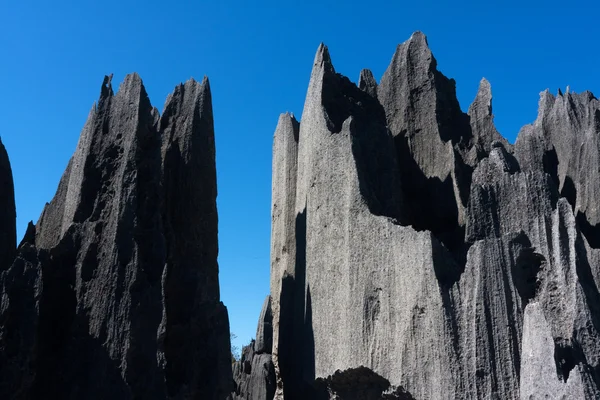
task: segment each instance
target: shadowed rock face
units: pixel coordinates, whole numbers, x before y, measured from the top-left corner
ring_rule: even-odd
[[[0,141],[0,271],[6,270],[12,263],[15,257],[16,245],[16,212],[12,171],[7,152],[1,140]]]
[[[462,112],[455,97],[454,81],[442,75],[422,33],[416,33],[398,48],[379,85],[367,69],[361,72],[358,86],[336,73],[325,45],[318,47],[301,122],[283,114],[274,137],[271,285],[273,320],[273,360],[277,383],[275,398],[375,399],[384,398],[446,399],[600,398],[600,253],[596,235],[597,174],[599,167],[600,103],[590,94],[542,95],[537,122],[523,129],[513,147],[493,127],[491,84],[484,79],[467,114]]]
[[[231,390],[229,327],[226,309],[219,300],[216,189],[212,108],[208,81],[188,81],[169,96],[162,116],[152,107],[139,75],[126,76],[117,93],[113,92],[110,76],[104,79],[99,100],[91,110],[76,150],[61,180],[55,197],[45,208],[36,226],[31,226],[12,266],[0,276],[2,292],[0,344],[0,359],[11,360],[0,364],[0,397],[10,399],[42,399],[51,393],[57,398],[224,399]]]
[[[241,359],[233,364],[233,376],[235,383],[235,390],[231,395],[230,400],[272,400],[274,396],[276,389],[275,371],[272,359],[272,345],[273,337],[271,300],[271,296],[266,297],[260,316],[256,335],[256,339],[242,349]]]

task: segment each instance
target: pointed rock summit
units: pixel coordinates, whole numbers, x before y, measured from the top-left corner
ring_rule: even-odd
[[[208,79],[180,84],[168,98],[162,114],[152,107],[139,75],[128,75],[115,93],[111,76],[104,77],[99,100],[91,110],[77,146],[53,198],[16,248],[13,180],[5,149],[0,145],[0,304],[0,399],[74,399],[343,400],[600,399],[600,106],[591,92],[541,93],[538,119],[523,128],[513,146],[494,127],[491,86],[484,78],[467,114],[460,110],[453,81],[440,72],[423,33],[417,32],[397,49],[379,84],[368,69],[361,72],[357,86],[335,70],[328,49],[321,43],[315,57],[300,123],[290,113],[280,115],[273,141],[273,167],[270,295],[264,301],[254,341],[243,348],[241,360],[232,361],[227,310],[219,299],[215,151],[211,94]]]
[[[370,95],[375,98],[377,97],[377,83],[371,71],[367,69],[363,69],[360,74],[358,87],[362,90],[366,92]]]
[[[112,76],[104,77],[98,102],[91,111],[74,154],[61,180],[55,197],[46,206],[36,226],[31,226],[12,266],[1,275],[3,328],[0,332],[0,359],[9,360],[0,364],[0,398],[43,399],[51,392],[54,398],[117,399],[186,399],[190,398],[225,399],[232,390],[228,315],[219,298],[215,153],[211,97],[208,82],[199,83],[192,80],[177,87],[169,97],[162,116],[151,105],[141,79],[137,74],[127,75],[115,94],[112,89]],[[21,333],[20,339],[14,336],[18,329]]]
[[[424,35],[418,32],[398,48],[378,86],[370,71],[362,70],[358,86],[336,73],[325,45],[317,50],[301,122],[282,115],[274,137],[271,272],[271,301],[276,399],[448,399],[599,398],[600,311],[600,235],[596,232],[598,191],[600,111],[598,100],[590,93],[542,94],[539,119],[522,130],[514,147],[497,132],[493,122],[491,85],[484,78],[467,114],[462,112],[456,98],[455,83],[439,72]],[[242,382],[262,382],[262,369],[247,368]]]
[[[497,142],[502,143],[503,147],[510,147],[509,143],[498,132],[495,127],[493,122],[492,103],[492,93],[490,84],[484,77],[480,83],[478,91],[476,96],[468,111],[472,132],[475,142],[476,150],[480,158],[489,155],[492,143]]]

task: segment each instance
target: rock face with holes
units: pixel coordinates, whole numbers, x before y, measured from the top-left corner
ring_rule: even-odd
[[[271,291],[273,319],[273,360],[277,384],[275,399],[329,398],[334,399],[475,399],[600,398],[600,241],[597,236],[600,158],[600,103],[590,93],[542,94],[539,119],[522,130],[515,145],[508,144],[493,125],[491,84],[484,79],[467,113],[462,112],[456,98],[454,81],[440,73],[424,34],[417,32],[398,48],[379,84],[368,69],[361,72],[358,86],[335,71],[326,47],[321,45],[315,58],[301,123],[288,114],[282,115],[274,137],[273,166]]]
[[[7,399],[79,398],[92,399],[225,399],[232,390],[228,315],[219,299],[215,154],[211,96],[208,79],[201,83],[191,80],[177,87],[167,100],[162,116],[152,107],[139,75],[127,75],[117,93],[113,92],[110,76],[104,79],[99,100],[92,108],[75,152],[61,180],[55,197],[45,208],[36,226],[31,225],[15,261],[0,277],[1,302],[0,315],[0,398]]]

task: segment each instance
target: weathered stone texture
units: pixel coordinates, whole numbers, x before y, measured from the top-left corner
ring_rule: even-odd
[[[169,98],[162,116],[151,105],[141,80],[137,74],[126,76],[117,93],[112,92],[111,77],[104,78],[99,101],[92,108],[75,152],[61,180],[55,197],[45,208],[36,226],[30,226],[15,262],[0,278],[3,289],[2,305],[2,338],[9,344],[1,349],[0,356],[11,358],[10,375],[2,374],[1,398],[41,399],[52,393],[55,398],[118,399],[140,398],[147,399],[225,399],[231,390],[229,327],[226,308],[219,302],[215,153],[211,100],[208,80],[201,83],[191,80],[179,86]],[[15,294],[18,287],[22,298]]]
[[[522,130],[515,146],[509,144],[493,126],[491,85],[484,78],[467,115],[460,110],[453,81],[440,74],[424,35],[418,32],[398,48],[379,85],[368,70],[361,72],[358,86],[336,73],[325,45],[317,50],[299,130],[287,128],[289,141],[282,141],[281,119],[274,144],[273,219],[271,293],[274,327],[274,359],[278,388],[275,398],[392,399],[389,388],[402,388],[402,394],[415,399],[474,399],[599,398],[600,377],[600,255],[595,224],[599,163],[597,135],[600,131],[598,101],[590,94],[542,95],[538,120]],[[293,254],[282,262],[283,243],[292,245]]]
[[[272,400],[275,394],[276,389],[275,370],[272,355],[272,349],[273,331],[272,322],[273,318],[271,308],[271,297],[267,296],[261,312],[257,329],[256,339],[242,349],[241,359],[233,364],[233,376],[235,383],[235,389],[229,400]]]

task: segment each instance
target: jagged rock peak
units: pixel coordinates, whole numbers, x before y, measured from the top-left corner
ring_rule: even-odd
[[[492,115],[492,95],[491,86],[489,82],[486,78],[482,78],[480,82],[477,94],[473,102],[469,108],[469,113],[471,116],[472,112],[476,112],[483,115],[490,116]]]
[[[64,173],[54,198],[45,208],[36,227],[30,226],[20,251],[30,267],[41,271],[36,288],[29,289],[40,302],[27,310],[13,325],[30,326],[28,347],[18,350],[34,359],[32,373],[15,383],[28,399],[43,398],[42,393],[51,393],[60,398],[142,398],[154,400],[201,397],[218,400],[226,399],[232,388],[230,341],[227,310],[219,300],[215,154],[212,106],[208,79],[201,83],[191,80],[177,87],[169,97],[162,119],[151,104],[140,76],[134,73],[126,76],[115,94],[112,89],[112,76],[104,77],[97,106],[93,108],[82,132],[77,148]],[[16,276],[25,273],[22,262],[0,277],[0,289]],[[6,303],[2,297],[1,309],[19,313],[23,306],[11,299]],[[0,379],[15,375],[10,365],[0,363]],[[0,397],[7,398],[7,386],[0,382]],[[7,337],[0,326],[0,343]]]
[[[176,86],[173,92],[168,95],[163,110],[164,115],[170,107],[173,107],[173,102],[179,100],[176,104],[180,105],[182,99],[185,99],[189,104],[186,105],[196,104],[194,103],[200,100],[201,97],[211,95],[210,88],[210,83],[208,77],[204,76],[203,80],[199,82],[193,78],[188,79],[185,83],[181,83]]]
[[[425,35],[420,32],[415,32],[410,39],[398,46],[389,66],[386,70],[377,89],[377,96],[385,110],[389,127],[394,136],[406,136],[410,137],[418,133],[425,137],[436,134],[445,142],[452,141],[453,144],[460,142],[468,143],[470,133],[456,96],[455,81],[446,77],[437,70],[437,62],[428,45]],[[418,108],[412,107],[411,104],[419,104]]]
[[[261,311],[257,328],[256,339],[254,346],[254,351],[258,354],[266,353],[271,354],[272,350],[273,331],[272,322],[273,319],[271,305],[271,296],[269,295],[265,300]]]
[[[298,142],[299,138],[298,136],[299,132],[299,126],[300,124],[295,117],[293,113],[288,112],[280,114],[278,122],[277,127],[275,131],[274,136],[281,135],[291,135],[295,142]]]
[[[113,96],[114,94],[112,87],[112,82],[113,74],[110,74],[105,76],[101,87],[100,102],[107,98]]]
[[[32,220],[28,224],[25,235],[24,236],[18,247],[19,248],[27,244],[34,246],[35,246],[36,227]]]
[[[477,94],[473,102],[469,107],[468,114],[470,118],[470,122],[475,145],[479,160],[488,155],[492,148],[492,143],[500,143],[509,150],[511,147],[507,140],[497,131],[493,121],[492,100],[493,100],[491,86],[488,80],[483,78],[480,82]]]
[[[369,69],[363,69],[360,73],[358,87],[372,96],[376,98],[377,96],[377,83],[372,73]]]
[[[158,128],[162,138],[162,154],[163,160],[170,146],[177,145],[182,156],[189,162],[192,142],[197,143],[199,153],[203,151],[201,142],[207,141],[209,147],[214,148],[213,114],[212,109],[212,97],[208,78],[204,77],[201,83],[191,78],[183,84],[179,84],[167,98]],[[205,136],[201,140],[199,136]],[[198,156],[203,157],[207,154]]]
[[[328,48],[323,42],[319,46],[315,56],[314,65],[315,68],[321,68],[329,72],[335,73],[335,70],[333,66]]]
[[[436,69],[437,65],[437,62],[430,49],[426,36],[421,31],[415,31],[408,40],[398,45],[395,53],[392,59],[392,64],[398,63],[404,66],[413,66],[426,67],[432,70]]]
[[[462,113],[456,99],[454,82],[438,72],[424,35],[417,33],[399,47],[377,88],[377,100],[366,93],[368,73],[359,79],[360,93],[340,75],[326,72],[322,47],[317,54],[300,127],[299,141],[282,142],[280,133],[275,134],[274,156],[271,290],[274,333],[273,358],[277,382],[276,399],[319,398],[309,393],[321,387],[324,399],[391,398],[390,394],[418,399],[516,399],[571,394],[573,398],[598,399],[600,360],[599,300],[600,272],[600,214],[598,209],[600,158],[598,135],[590,134],[590,127],[599,126],[600,113],[592,96],[542,94],[540,123],[525,127],[515,147],[508,145],[493,126],[491,85],[484,79],[467,115]],[[408,223],[392,221],[388,212],[378,212],[386,199],[409,214]],[[380,114],[363,109],[370,100],[379,101],[385,112],[382,131]],[[361,394],[355,389],[361,379],[368,385]],[[394,393],[383,392],[389,385],[402,388]],[[296,200],[296,208],[290,211],[289,202]]]
[[[15,256],[16,246],[16,209],[14,193],[14,185],[11,165],[8,154],[5,147],[0,137],[0,271],[7,269],[12,263]]]
[[[547,89],[540,93],[540,99],[538,103],[538,115],[535,123],[541,123],[544,116],[550,112],[557,98],[551,93],[549,89]]]

